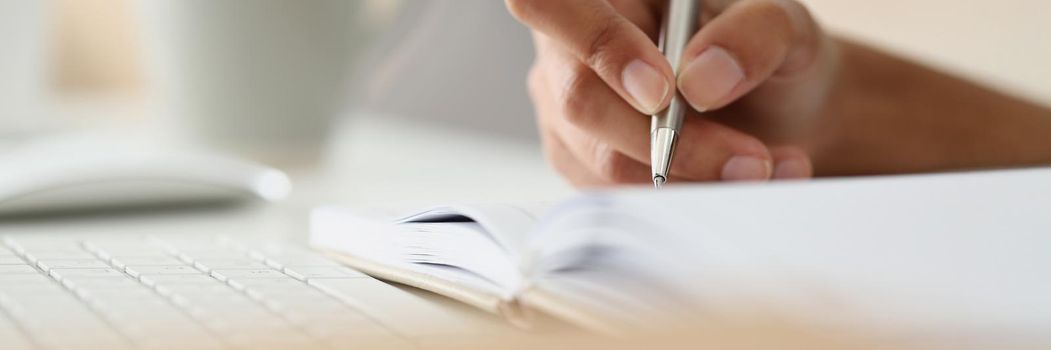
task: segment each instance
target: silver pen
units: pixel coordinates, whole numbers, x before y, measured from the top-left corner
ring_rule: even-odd
[[[661,188],[667,180],[680,129],[689,106],[680,94],[676,93],[672,98],[668,107],[652,116],[651,133],[651,165],[653,182],[656,188]],[[659,47],[671,66],[677,78],[679,73],[683,52],[687,43],[699,27],[700,0],[670,0],[664,15],[659,42]]]

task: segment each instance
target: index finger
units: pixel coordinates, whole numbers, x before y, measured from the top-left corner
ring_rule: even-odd
[[[634,108],[643,113],[652,114],[664,108],[675,90],[675,82],[673,70],[650,37],[631,21],[623,16],[610,4],[604,0],[505,0],[513,16],[522,22],[556,41],[580,61],[590,68],[623,99],[629,102]]]

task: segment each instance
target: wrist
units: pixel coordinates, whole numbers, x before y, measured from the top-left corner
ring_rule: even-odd
[[[839,62],[825,106],[819,116],[808,147],[818,176],[928,172],[965,169],[1051,164],[1051,110],[1014,98],[955,77],[847,40],[836,40]]]

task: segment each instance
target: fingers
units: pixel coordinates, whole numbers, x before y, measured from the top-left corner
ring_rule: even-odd
[[[552,148],[547,149],[547,155],[557,170],[568,178],[573,179],[584,179],[584,186],[603,186],[633,184],[646,184],[651,183],[649,166],[639,162],[609,147],[605,144],[592,138],[567,136],[564,129],[553,128],[549,130]],[[577,186],[581,185],[574,181]]]
[[[646,26],[656,26],[639,16],[639,11],[631,11],[633,19],[625,18],[607,0],[506,0],[507,5],[513,15],[523,23],[551,38],[578,60],[590,68],[622,98],[638,111],[647,114],[653,114],[666,106],[675,88],[672,69],[649,36],[632,21],[639,22]],[[615,1],[618,6],[643,6],[623,1]]]
[[[586,132],[566,122],[553,93],[557,88],[548,78],[549,73],[557,70],[534,67],[531,71],[528,80],[530,95],[537,110],[539,127],[544,145],[546,158],[555,168],[575,186],[581,187],[604,186],[619,184],[646,183],[650,182],[648,166],[640,163],[603,143]]]
[[[797,179],[807,179],[813,177],[813,167],[809,156],[802,148],[791,146],[779,146],[771,148],[771,153],[774,158],[774,165],[773,178],[778,180]]]
[[[763,142],[752,136],[713,121],[691,117],[682,125],[671,174],[691,179],[705,181],[717,180],[732,181],[757,181],[766,180],[771,177],[773,166],[773,159]]]
[[[653,44],[661,1],[597,0],[506,0],[513,14],[534,29],[538,58],[530,79],[530,92],[536,106],[547,158],[573,185],[586,186],[649,182],[649,119],[642,114],[664,107],[674,86],[666,86],[671,69]],[[817,31],[804,9],[790,0],[744,0],[734,3],[725,1],[687,48],[684,69],[677,84],[689,102],[698,110],[718,109],[741,97],[772,77],[788,76],[810,64],[816,54]],[[806,153],[799,148],[783,146],[768,148],[758,138],[707,118],[688,118],[683,127],[671,174],[675,180],[764,180],[772,178],[806,178],[812,176],[812,166]],[[650,108],[652,100],[660,100],[656,108]]]
[[[709,21],[691,41],[685,50],[682,71],[677,82],[680,91],[692,107],[700,111],[707,111],[721,108],[743,96],[776,74],[789,75],[808,66],[816,58],[820,32],[804,7],[792,0],[743,0],[730,5],[720,14]]]
[[[546,85],[531,84],[530,90],[540,99],[534,101],[543,122],[542,128],[551,128],[576,155],[580,161],[587,163],[594,173],[614,182],[649,182],[649,121],[616,95],[593,71],[575,61],[572,57],[547,43],[543,37],[538,37],[538,50],[544,53],[535,74],[545,75]],[[683,127],[671,173],[673,177],[691,180],[763,180],[769,178],[773,167],[773,159],[762,142],[751,136],[714,122],[690,117]]]

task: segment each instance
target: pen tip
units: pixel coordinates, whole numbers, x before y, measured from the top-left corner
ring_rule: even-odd
[[[655,175],[653,178],[653,182],[656,189],[661,189],[666,181],[666,177],[659,175]]]

